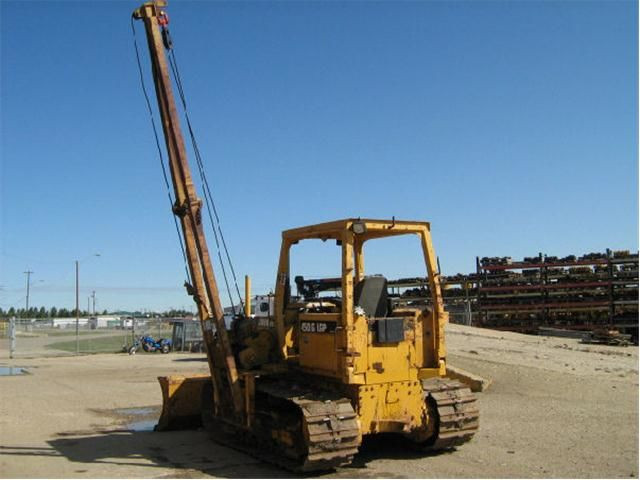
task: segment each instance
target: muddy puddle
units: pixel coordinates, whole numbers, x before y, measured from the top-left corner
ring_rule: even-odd
[[[131,408],[125,408],[115,409],[114,412],[117,415],[130,417],[128,416],[139,416],[137,417],[156,415],[157,413],[157,409],[153,407],[135,407]]]
[[[156,407],[131,407],[112,410],[114,414],[120,417],[124,417],[125,421],[123,425],[125,429],[135,432],[140,432],[153,431],[159,416],[159,409]]]
[[[0,376],[14,376],[27,374],[29,373],[25,368],[21,367],[0,366]]]
[[[154,428],[158,420],[152,419],[154,420],[142,420],[129,423],[124,426],[129,430],[135,432],[143,432],[154,431]]]

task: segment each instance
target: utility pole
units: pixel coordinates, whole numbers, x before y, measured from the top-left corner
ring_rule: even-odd
[[[79,354],[79,265],[80,259],[75,261],[76,285],[76,354]],[[98,257],[102,256],[98,253],[94,253],[92,256]],[[87,257],[81,260],[83,261],[91,257]]]
[[[76,342],[76,355],[79,354],[79,262],[77,259],[75,262],[76,286]]]
[[[96,292],[94,291],[92,291],[92,295],[91,295],[93,302],[93,316],[97,315],[96,314]]]
[[[25,275],[26,273],[26,308],[25,315],[28,316],[29,306],[30,285],[30,275],[35,272],[29,270],[24,272]]]
[[[10,353],[9,358],[12,359],[14,358],[14,354],[16,347],[16,320],[15,316],[10,318],[9,328],[10,346]]]

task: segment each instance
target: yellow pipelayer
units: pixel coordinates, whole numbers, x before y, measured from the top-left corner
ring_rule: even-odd
[[[132,16],[144,22],[175,199],[172,211],[179,218],[190,278],[187,290],[197,304],[211,374],[187,377],[162,377],[163,411],[157,429],[179,428],[200,421],[218,440],[294,470],[311,471],[336,467],[350,462],[360,445],[363,435],[390,432],[401,434],[423,449],[443,449],[459,445],[473,436],[479,423],[474,395],[460,383],[446,378],[444,332],[447,315],[444,310],[428,222],[348,219],[284,231],[276,281],[275,316],[264,324],[246,315],[235,320],[231,332],[227,332],[202,220],[201,205],[191,174],[168,71],[165,49],[172,49],[164,0],[144,3]],[[387,296],[387,282],[383,276],[365,276],[363,246],[367,242],[398,235],[417,235],[421,242],[431,295],[430,307],[393,307]],[[341,247],[341,277],[337,279],[294,279],[304,298],[291,297],[290,246],[311,239],[335,240]],[[334,297],[320,296],[321,290],[338,289],[341,294]]]
[[[453,447],[470,439],[478,428],[478,413],[473,395],[464,385],[446,378],[444,329],[448,316],[443,307],[429,223],[391,220],[347,219],[284,231],[282,235],[282,244],[276,281],[274,328],[264,330],[247,319],[237,321],[247,327],[236,329],[234,341],[245,393],[246,425],[258,435],[265,434],[290,447],[303,444],[293,452],[299,459],[294,468],[310,470],[348,463],[365,435],[387,432],[399,433],[424,449],[441,449]],[[364,244],[377,239],[402,235],[414,235],[420,238],[431,296],[430,306],[392,308],[386,296],[386,280],[380,276],[367,277],[365,273]],[[330,284],[341,291],[337,297],[321,296],[312,291],[305,299],[295,299],[291,294],[290,250],[292,246],[310,239],[331,240],[341,245],[341,278],[310,281]],[[295,419],[282,417],[282,424],[261,421],[259,412],[268,404],[272,409],[270,414],[278,416],[277,408],[273,409],[273,396],[283,399],[282,410],[299,408],[291,398],[323,399],[324,394],[333,402],[348,401],[349,410],[344,404],[340,407],[345,424],[331,423],[331,415],[322,414],[330,420],[312,427],[326,435],[347,432],[345,437],[331,438],[331,443],[323,445],[323,455],[331,455],[331,461],[316,463],[305,461],[313,450],[307,441],[309,421],[303,417],[297,433],[288,431]],[[166,403],[160,425],[167,427],[181,423],[188,414],[197,417],[199,410],[211,408],[211,401],[198,405],[186,391],[207,382],[207,377],[184,379],[180,376],[174,380],[162,379]],[[289,457],[284,447],[273,456]],[[297,278],[299,290],[304,286],[304,279]],[[267,335],[270,341],[255,341]],[[257,357],[271,361],[254,362]]]
[[[429,421],[423,396],[422,380],[445,376],[445,357],[444,326],[449,316],[444,310],[428,222],[347,219],[284,231],[276,287],[276,325],[279,349],[286,362],[297,370],[332,379],[349,388],[344,388],[356,408],[363,434],[392,431],[419,433],[415,430],[428,429]],[[359,305],[365,298],[356,298],[355,286],[371,280],[365,276],[363,247],[366,241],[401,235],[417,235],[421,242],[431,295],[431,307],[427,309],[406,307],[399,309],[382,311],[383,317],[377,319]],[[289,271],[289,252],[292,245],[308,239],[336,240],[342,244],[341,307],[329,307],[323,312],[308,312],[298,304],[286,307]],[[382,323],[394,322],[400,326],[399,337],[379,339],[379,328]],[[323,326],[323,332],[312,329],[314,325]]]

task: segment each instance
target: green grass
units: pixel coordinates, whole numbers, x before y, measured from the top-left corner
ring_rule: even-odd
[[[41,331],[50,337],[75,336],[75,328],[68,328],[70,329],[47,331],[45,330]],[[109,334],[113,335],[117,331],[111,330],[106,331],[88,330],[82,330],[78,332],[80,336],[85,335],[92,335]]]
[[[121,352],[124,340],[124,335],[117,335],[115,336],[106,336],[98,338],[84,339],[81,338],[79,342],[79,351],[83,353],[112,353]],[[47,345],[46,348],[51,349],[61,350],[69,352],[76,352],[76,341],[75,340],[57,342]],[[130,335],[126,341],[130,342]]]
[[[123,343],[126,341],[127,348],[132,345],[132,338],[131,331],[121,331],[119,335],[102,336],[98,338],[92,338],[88,339],[80,338],[79,345],[79,351],[83,353],[115,353],[122,352]],[[53,343],[46,345],[46,348],[72,352],[76,352],[76,341],[73,339]],[[150,334],[155,338],[171,338],[171,331],[160,331],[159,337],[155,331]],[[145,353],[141,347],[137,353]],[[91,332],[80,332],[87,334]]]

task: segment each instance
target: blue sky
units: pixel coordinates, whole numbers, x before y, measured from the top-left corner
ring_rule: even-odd
[[[169,6],[172,33],[193,122],[238,275],[252,274],[255,293],[268,291],[274,281],[281,229],[351,216],[428,220],[432,223],[434,242],[445,275],[474,270],[476,255],[507,255],[518,258],[544,252],[553,256],[638,247],[638,14],[636,2],[195,2],[174,0]],[[192,305],[183,290],[184,271],[135,63],[129,15],[138,2],[27,2],[1,1],[1,207],[0,308],[24,305],[25,269],[33,270],[31,304],[72,308],[74,301],[74,259],[81,259],[81,306],[95,289],[100,309],[160,309]],[[392,277],[420,274],[413,251],[402,242],[379,249],[373,268]],[[325,259],[313,247],[304,273],[323,275],[337,270],[335,249]],[[137,27],[149,85],[148,59],[141,23]]]

